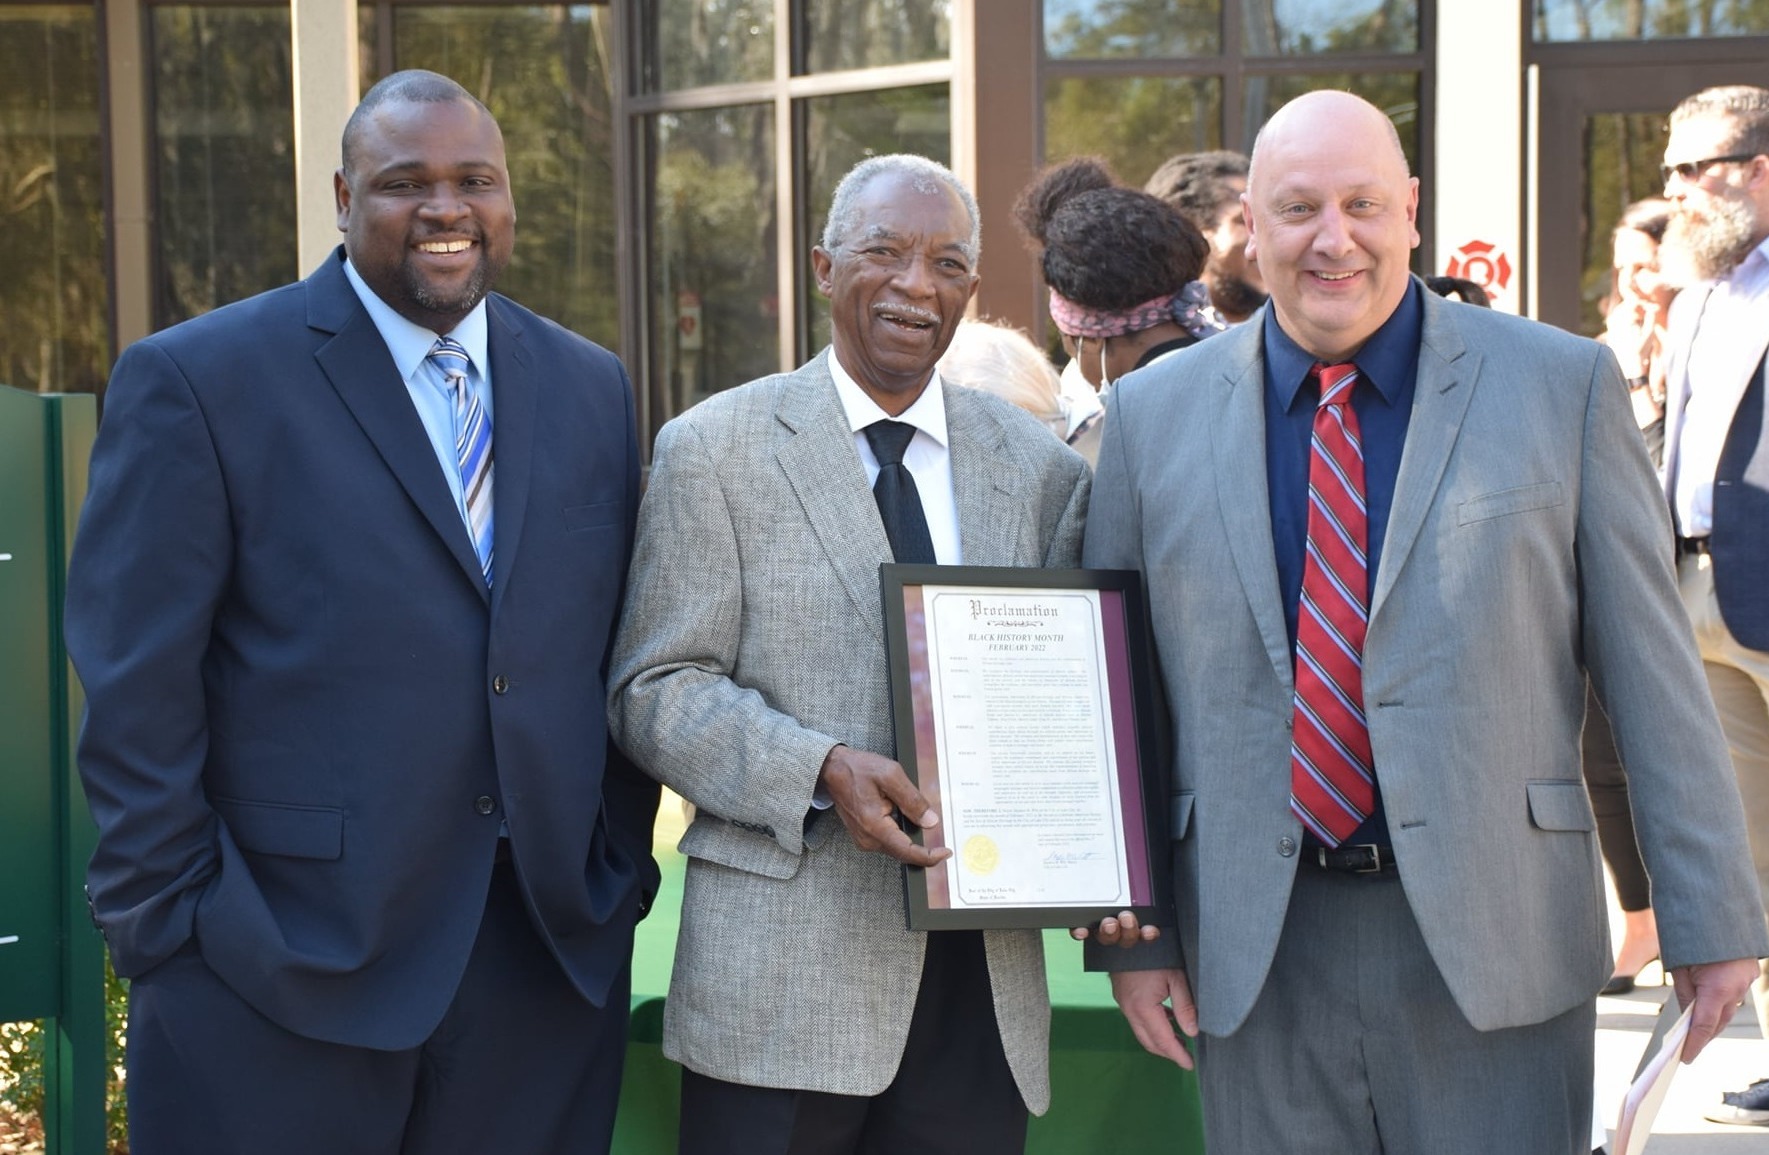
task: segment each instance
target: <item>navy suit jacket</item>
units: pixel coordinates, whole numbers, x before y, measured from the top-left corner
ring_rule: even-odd
[[[1762,580],[1769,569],[1769,429],[1765,423],[1765,378],[1769,362],[1759,361],[1751,381],[1734,414],[1716,471],[1711,542],[1715,587],[1722,618],[1737,642],[1751,649],[1769,652],[1769,585]]]
[[[388,1050],[414,1046],[434,1030],[457,988],[480,922],[503,823],[535,925],[585,999],[600,1004],[629,958],[633,926],[657,880],[648,847],[657,791],[608,742],[603,709],[607,660],[628,566],[640,484],[631,388],[609,352],[495,294],[487,300],[494,409],[496,584],[488,592],[439,463],[382,338],[344,275],[341,249],[309,278],[174,327],[127,348],[111,379],[69,578],[66,639],[89,700],[78,763],[100,834],[87,889],[120,974],[137,977],[180,950],[191,950],[272,1021],[307,1037]]]

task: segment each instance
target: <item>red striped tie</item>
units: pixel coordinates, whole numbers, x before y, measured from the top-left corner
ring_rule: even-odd
[[[1364,489],[1365,472],[1358,420],[1349,403],[1357,375],[1354,364],[1313,367],[1322,391],[1312,433],[1306,550],[1297,633],[1294,718],[1291,763],[1293,813],[1327,846],[1337,846],[1350,836],[1369,814],[1374,802],[1371,746],[1364,708],[1361,663],[1367,623],[1367,518]]]

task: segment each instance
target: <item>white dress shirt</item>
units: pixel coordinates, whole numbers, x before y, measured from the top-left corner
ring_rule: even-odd
[[[1686,363],[1689,395],[1678,437],[1676,473],[1673,483],[1673,505],[1679,534],[1686,537],[1706,537],[1712,530],[1712,495],[1717,468],[1736,409],[1755,372],[1763,325],[1769,324],[1769,241],[1765,241],[1715,284],[1696,323]]]
[[[864,392],[839,361],[832,348],[828,365],[870,487],[876,482],[880,467],[863,429],[877,421],[892,420],[911,425],[917,430],[904,454],[903,463],[915,481],[937,561],[945,565],[962,564],[962,551],[941,378],[936,370],[916,401],[900,415],[892,417]]]

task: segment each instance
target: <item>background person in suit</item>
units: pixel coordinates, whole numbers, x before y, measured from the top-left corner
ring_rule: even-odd
[[[899,861],[925,867],[950,855],[918,848],[893,820],[893,810],[926,827],[938,818],[895,760],[878,567],[893,559],[1003,566],[1071,566],[1077,562],[1090,476],[1083,461],[1026,412],[985,393],[944,385],[934,369],[977,286],[978,220],[974,199],[947,169],[917,156],[869,158],[840,182],[812,267],[831,304],[833,345],[800,369],[720,393],[672,421],[659,432],[614,666],[610,716],[617,739],[638,763],[698,807],[680,847],[689,860],[680,934],[664,1023],[664,1053],[683,1065],[681,1150],[688,1153],[1004,1152],[1022,1149],[1028,1113],[1047,1107],[1049,998],[1037,931],[909,933]]]
[[[648,842],[657,789],[607,745],[602,680],[622,593],[639,488],[631,389],[612,355],[488,290],[510,256],[515,219],[500,133],[490,113],[450,79],[408,71],[376,84],[348,122],[336,185],[343,249],[306,280],[219,310],[132,345],[113,374],[69,581],[67,641],[90,701],[79,764],[100,835],[88,887],[119,973],[133,979],[128,1066],[132,1150],[142,1155],[534,1153],[605,1151],[622,1069],[632,928],[656,879]],[[442,334],[456,342],[445,358],[428,356]]]
[[[1173,1022],[1196,1023],[1205,1125],[1213,1155],[1278,1151],[1569,1152],[1589,1149],[1595,992],[1610,971],[1603,886],[1579,751],[1587,669],[1609,709],[1629,772],[1667,960],[1696,1019],[1684,1057],[1692,1057],[1728,1020],[1768,944],[1724,748],[1670,571],[1667,521],[1615,361],[1594,343],[1508,316],[1442,301],[1408,275],[1418,193],[1388,119],[1354,95],[1316,91],[1281,108],[1257,139],[1247,205],[1249,228],[1273,301],[1263,321],[1200,344],[1121,384],[1110,409],[1087,539],[1087,564],[1142,569],[1172,725],[1178,935],[1097,955],[1138,1038],[1154,1053],[1185,1059]]]
[[[1706,679],[1726,734],[1751,840],[1750,851],[1760,886],[1769,887],[1769,589],[1762,576],[1769,567],[1769,428],[1764,422],[1765,352],[1769,347],[1769,89],[1738,86],[1704,90],[1682,101],[1672,114],[1664,159],[1665,193],[1676,209],[1665,239],[1701,280],[1680,294],[1670,309],[1665,488],[1677,529],[1679,587],[1694,628]],[[1769,1126],[1769,1078],[1727,1095],[1708,1117],[1721,1121]],[[1766,968],[1753,985],[1759,1024],[1769,1037],[1769,973]],[[1649,859],[1654,905],[1664,921],[1659,873]]]

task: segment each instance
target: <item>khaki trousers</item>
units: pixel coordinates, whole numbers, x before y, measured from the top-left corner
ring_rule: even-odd
[[[1711,691],[1730,750],[1745,815],[1751,851],[1760,889],[1769,905],[1769,653],[1745,648],[1734,639],[1721,617],[1714,585],[1711,557],[1687,553],[1679,563],[1679,583]],[[1769,963],[1765,963],[1752,990],[1761,1032],[1769,1039]]]

